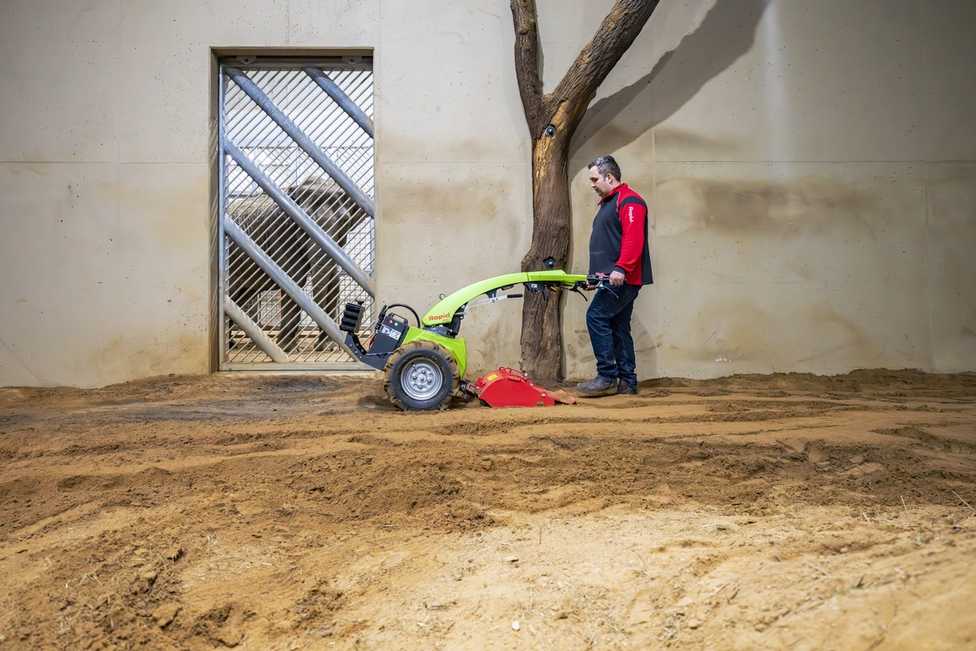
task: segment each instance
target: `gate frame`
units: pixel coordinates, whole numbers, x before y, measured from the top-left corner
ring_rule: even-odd
[[[211,88],[210,96],[211,110],[210,128],[211,138],[211,219],[210,310],[211,314],[210,361],[211,372],[372,372],[370,368],[355,360],[337,363],[275,362],[236,363],[225,361],[226,342],[225,321],[227,317],[225,306],[226,287],[225,283],[226,257],[223,221],[225,214],[225,161],[227,154],[224,148],[224,66],[235,67],[280,69],[284,65],[299,70],[313,62],[320,67],[330,69],[348,67],[359,70],[366,63],[373,74],[373,96],[376,97],[376,52],[372,47],[323,49],[260,47],[223,48],[211,47],[209,52]],[[375,167],[379,156],[374,126],[373,145],[374,189],[373,244],[375,261],[379,247],[376,221],[381,211],[378,194],[375,190]],[[376,122],[377,107],[374,101],[373,126]]]

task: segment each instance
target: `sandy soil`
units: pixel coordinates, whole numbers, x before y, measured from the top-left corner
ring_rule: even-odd
[[[387,404],[378,379],[295,376],[168,377],[93,390],[0,388],[0,648],[452,648],[727,648],[864,649],[975,648],[976,625],[976,376],[864,371],[831,379],[804,375],[748,376],[701,382],[659,380],[642,384],[642,395],[601,399],[547,409],[493,410],[469,403],[436,414],[401,414]]]

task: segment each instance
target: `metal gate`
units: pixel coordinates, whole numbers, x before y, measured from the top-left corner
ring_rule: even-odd
[[[369,323],[373,297],[372,273],[374,260],[373,143],[373,81],[371,57],[349,57],[299,61],[248,57],[220,61],[219,162],[220,185],[219,214],[221,324],[221,370],[267,368],[360,368],[346,348],[337,325],[344,303],[359,300],[365,304],[363,323]]]

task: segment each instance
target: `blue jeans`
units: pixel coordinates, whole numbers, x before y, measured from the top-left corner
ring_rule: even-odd
[[[612,379],[618,379],[627,386],[637,386],[636,359],[630,325],[634,302],[640,290],[640,286],[625,284],[619,287],[613,287],[611,291],[602,287],[597,290],[587,310],[586,320],[590,338],[597,364],[597,371],[600,376]]]

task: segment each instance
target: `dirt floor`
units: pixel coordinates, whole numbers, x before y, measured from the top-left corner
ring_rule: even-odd
[[[976,376],[863,371],[830,379],[806,375],[745,376],[709,381],[658,380],[643,383],[640,395],[607,398],[547,409],[493,410],[469,402],[440,413],[400,413],[389,406],[375,377],[246,376],[168,377],[92,390],[0,388],[0,648],[241,648],[570,649],[725,648],[866,649],[976,648]]]

